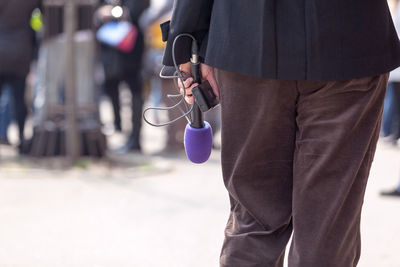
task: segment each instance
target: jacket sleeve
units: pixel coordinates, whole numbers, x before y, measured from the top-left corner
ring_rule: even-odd
[[[192,34],[196,39],[200,47],[200,54],[201,58],[204,58],[207,44],[210,21],[213,3],[213,0],[175,0],[172,18],[170,21],[161,24],[163,35],[163,40],[168,42],[164,53],[163,64],[167,66],[173,66],[172,51],[172,47],[174,40],[179,34],[186,33]],[[191,39],[187,37],[182,37],[177,42],[175,48],[175,56],[178,65],[189,61],[191,54]]]

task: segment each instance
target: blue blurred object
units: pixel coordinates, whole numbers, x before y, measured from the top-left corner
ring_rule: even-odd
[[[11,87],[7,85],[4,86],[4,87],[0,96],[0,141],[4,142],[8,142],[7,133],[8,128],[12,121],[13,117],[13,103]]]
[[[137,28],[129,22],[125,21],[109,21],[100,27],[96,34],[97,40],[105,44],[118,49],[123,52],[127,53],[133,50],[137,38],[138,32]]]
[[[385,137],[396,133],[392,132],[395,130],[394,127],[395,122],[398,121],[397,114],[397,108],[394,92],[394,88],[392,83],[389,83],[388,86],[384,102],[383,120],[382,123],[382,132]]]

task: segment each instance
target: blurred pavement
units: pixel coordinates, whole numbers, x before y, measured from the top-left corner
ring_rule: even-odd
[[[150,155],[162,147],[164,132],[160,129],[151,129],[145,125],[144,134],[144,149],[147,155],[143,156],[133,154],[121,156],[111,155],[109,160],[96,161],[84,160],[73,169],[65,169],[58,159],[29,161],[17,157],[9,148],[0,146],[0,266],[64,267],[71,266],[116,267],[205,267],[218,266],[219,254],[223,239],[223,231],[229,212],[228,197],[223,185],[219,159],[219,151],[213,151],[211,160],[206,164],[197,166],[188,162],[183,155],[172,158],[164,158]],[[362,227],[363,250],[359,267],[399,267],[400,231],[400,199],[384,198],[379,196],[379,190],[391,188],[397,184],[400,173],[400,149],[381,143],[378,148],[365,200]]]

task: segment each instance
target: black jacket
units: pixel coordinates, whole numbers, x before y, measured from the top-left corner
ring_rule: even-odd
[[[258,77],[288,80],[342,80],[375,75],[385,73],[400,65],[400,45],[393,24],[386,0],[221,0],[176,0],[172,21],[163,25],[168,41],[164,59],[164,65],[172,65],[171,51],[173,39],[180,33],[193,33],[202,47],[202,54],[207,64],[222,69]],[[180,40],[176,49],[178,64],[188,61],[190,55],[189,40]]]
[[[32,12],[34,9],[40,6],[40,0],[0,0],[0,74],[26,75],[29,71],[30,65],[32,59],[33,45],[33,31],[30,27],[30,20]]]

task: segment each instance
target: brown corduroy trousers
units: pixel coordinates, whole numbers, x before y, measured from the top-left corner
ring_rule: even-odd
[[[282,266],[286,246],[293,231],[288,263],[290,267],[351,267],[356,266],[360,256],[360,218],[365,189],[379,134],[382,110],[388,74],[346,81],[324,82],[267,80],[218,70],[222,115],[222,164],[224,181],[230,197],[231,209],[220,259],[220,267],[277,267]]]

